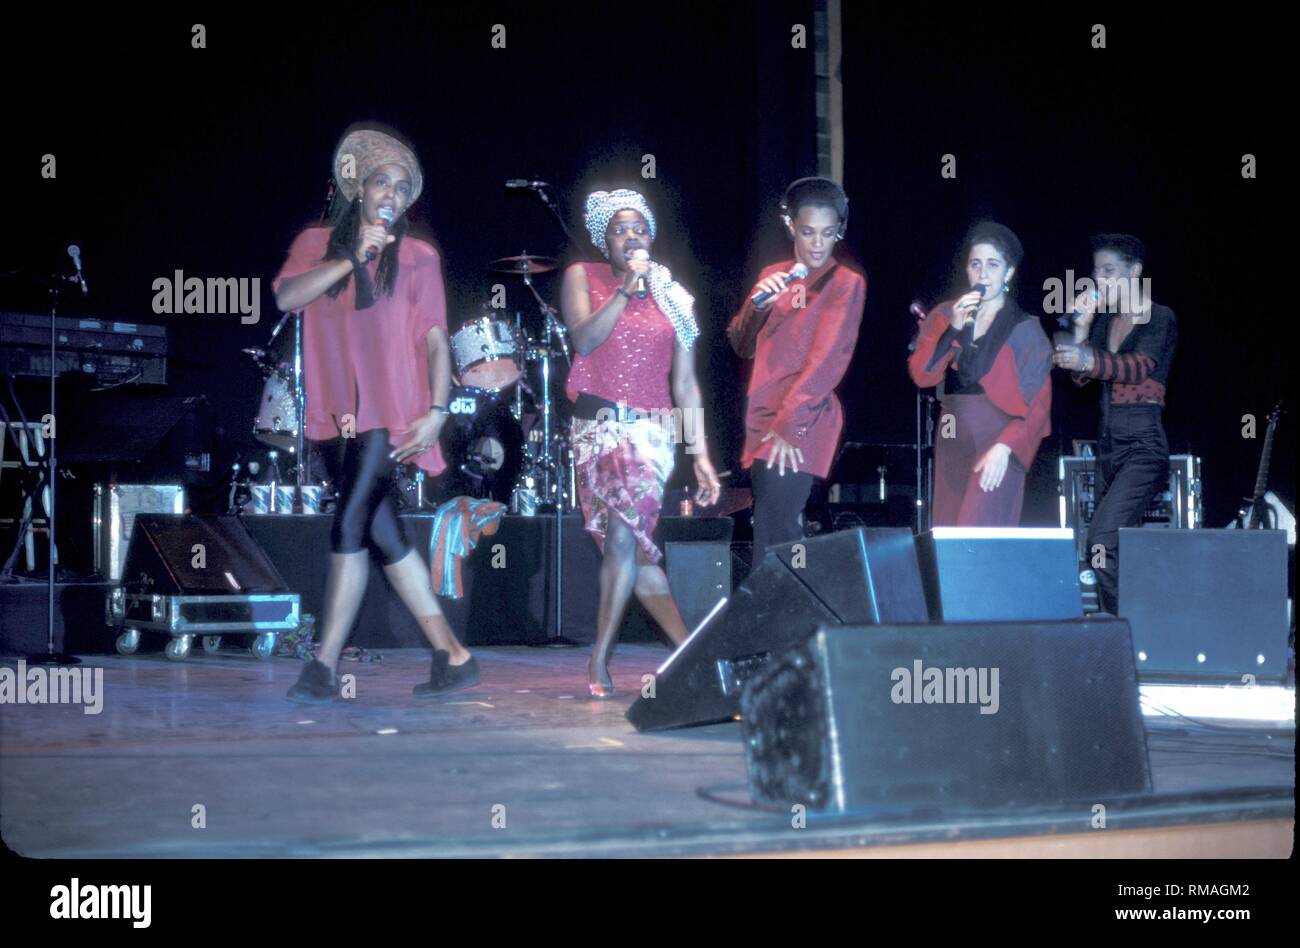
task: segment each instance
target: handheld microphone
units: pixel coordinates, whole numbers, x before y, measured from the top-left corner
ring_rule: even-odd
[[[390,228],[394,218],[394,213],[392,208],[388,207],[380,207],[377,213],[380,220],[384,223],[386,232]],[[366,256],[367,261],[373,260],[376,255],[376,251],[373,248],[367,249]]]
[[[976,308],[966,315],[963,328],[969,328],[974,327],[976,320],[976,315],[978,311],[978,304]],[[971,287],[971,291],[976,293],[982,298],[985,292],[985,287],[979,283]]]
[[[1072,328],[1083,315],[1075,308],[1067,315],[1061,316],[1058,320],[1058,326],[1062,329]],[[1099,293],[1094,289],[1089,293],[1095,303],[1099,300]]]
[[[67,253],[72,259],[74,263],[76,271],[76,279],[84,295],[88,294],[88,287],[84,277],[80,254],[80,249],[78,245],[74,244],[67,247]]]
[[[648,294],[648,289],[646,279],[644,275],[639,275],[636,284],[636,295],[638,299],[645,299]],[[648,251],[642,248],[637,248],[630,252],[629,259],[646,261],[650,256]]]
[[[529,189],[536,190],[545,187],[551,187],[548,183],[543,181],[516,178],[505,181],[505,187],[509,189]]]
[[[793,281],[805,278],[808,273],[808,268],[802,263],[797,263],[787,275],[783,282],[782,291]],[[757,305],[761,305],[770,299],[778,295],[780,292],[765,291],[761,291],[750,298],[751,302]]]
[[[909,312],[918,320],[918,327],[917,331],[913,336],[907,348],[908,353],[914,353],[919,341],[920,325],[928,317],[920,300],[914,300],[909,306]]]

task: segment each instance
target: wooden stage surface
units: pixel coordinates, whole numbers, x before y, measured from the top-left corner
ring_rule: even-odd
[[[586,698],[584,649],[487,648],[476,650],[484,671],[480,686],[429,704],[415,703],[410,687],[427,675],[428,650],[405,649],[376,653],[380,661],[343,664],[339,671],[356,675],[356,700],[338,706],[299,706],[284,699],[301,663],[283,657],[264,664],[235,651],[170,663],[158,653],[86,659],[104,672],[103,711],[90,716],[79,706],[0,704],[0,832],[9,848],[32,857],[656,857],[669,856],[1066,857],[1287,857],[1291,852],[1294,814],[1294,730],[1218,729],[1147,719],[1154,795],[1109,803],[1105,830],[1090,828],[1090,805],[983,813],[891,809],[831,818],[810,813],[806,827],[795,829],[789,814],[749,807],[739,725],[731,724],[638,735],[622,717],[642,679],[668,655],[663,648],[632,644],[619,648],[611,668],[621,693],[610,702]],[[191,825],[201,804],[207,827]]]

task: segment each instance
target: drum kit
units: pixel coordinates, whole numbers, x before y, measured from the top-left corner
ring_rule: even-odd
[[[520,309],[509,319],[503,309],[485,305],[480,315],[466,320],[451,336],[453,382],[448,401],[449,414],[439,439],[448,470],[430,482],[415,465],[399,465],[394,477],[400,506],[407,510],[429,509],[450,498],[465,495],[507,503],[513,513],[532,515],[542,508],[564,511],[576,507],[576,480],[568,440],[557,411],[556,368],[570,360],[567,332],[556,312],[535,288],[532,277],[558,269],[557,259],[523,253],[489,262],[488,273],[518,277],[531,295],[541,317],[540,331],[530,336]],[[264,349],[245,349],[261,370],[264,381],[252,434],[271,450],[307,461],[292,465],[292,477],[299,489],[322,485],[324,471],[314,471],[303,434],[304,401],[301,314],[286,314],[273,331],[267,349],[271,349],[289,317],[295,316],[292,355],[276,359]]]

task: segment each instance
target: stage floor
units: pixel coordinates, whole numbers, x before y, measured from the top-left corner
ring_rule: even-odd
[[[410,688],[427,675],[428,650],[405,649],[374,653],[381,660],[340,666],[356,677],[356,700],[335,706],[299,706],[284,699],[301,666],[291,658],[262,663],[235,651],[170,663],[159,654],[89,658],[86,665],[103,669],[103,713],[93,715],[74,705],[0,705],[0,831],[9,848],[33,857],[221,857],[837,855],[892,856],[1288,856],[1294,816],[1294,730],[1214,729],[1166,721],[1147,722],[1155,794],[1108,804],[1106,830],[1092,830],[1090,806],[980,813],[891,809],[832,818],[809,814],[806,828],[794,829],[790,814],[749,807],[738,723],[638,735],[623,717],[642,681],[668,654],[662,647],[621,646],[611,667],[620,695],[608,702],[586,698],[584,649],[481,648],[482,685],[429,704],[414,702]]]

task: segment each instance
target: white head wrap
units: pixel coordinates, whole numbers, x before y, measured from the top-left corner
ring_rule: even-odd
[[[647,283],[656,303],[673,325],[678,338],[687,350],[691,349],[700,332],[693,310],[694,297],[679,283],[673,279],[669,268],[652,261]],[[606,238],[609,222],[619,211],[627,209],[638,211],[648,223],[652,242],[656,235],[656,221],[644,197],[637,192],[627,189],[617,189],[613,191],[595,191],[586,198],[584,219],[592,243],[607,257],[609,253]]]

